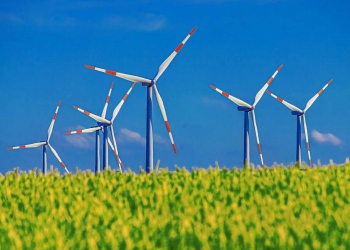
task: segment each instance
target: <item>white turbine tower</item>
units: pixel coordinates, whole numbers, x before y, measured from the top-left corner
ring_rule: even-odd
[[[153,79],[149,79],[137,76],[122,73],[106,69],[99,68],[94,66],[86,65],[84,66],[87,68],[115,76],[132,82],[141,82],[143,86],[147,86],[147,97],[146,102],[147,106],[146,127],[146,172],[149,173],[153,168],[153,134],[152,111],[152,92],[154,91],[160,110],[162,114],[169,137],[175,154],[177,154],[177,150],[173,139],[170,127],[163,102],[163,101],[158,91],[156,84],[158,80],[184,45],[187,41],[193,34],[197,27],[194,27],[191,31],[186,37],[171,54],[160,66],[156,75]]]
[[[94,132],[98,133],[99,130],[102,130],[104,136],[103,143],[103,169],[106,169],[108,166],[108,143],[113,151],[118,161],[120,171],[122,171],[121,167],[124,166],[120,159],[118,152],[116,140],[113,128],[113,123],[122,106],[125,102],[136,83],[133,83],[128,91],[120,102],[116,107],[113,112],[111,119],[109,121],[105,118],[108,105],[110,98],[111,93],[113,86],[113,82],[110,87],[109,93],[101,116],[95,115],[87,111],[74,106],[72,107],[88,116],[97,121],[97,126],[85,129],[77,130],[65,133],[70,134],[89,133]],[[99,159],[99,138],[100,137],[96,136],[96,161],[95,172],[99,171],[98,163]],[[108,128],[110,128],[114,146],[110,141],[108,137]]]
[[[233,102],[238,105],[237,109],[244,112],[244,154],[243,165],[249,166],[250,162],[250,155],[249,134],[249,113],[251,112],[253,124],[254,126],[256,137],[258,148],[262,165],[264,167],[262,152],[258,134],[258,130],[256,122],[255,113],[254,111],[257,104],[266,90],[283,66],[283,64],[279,66],[279,67],[272,76],[259,91],[256,95],[254,103],[251,105],[219,89],[212,85],[209,86]]]
[[[310,146],[308,138],[308,134],[306,122],[306,117],[305,113],[311,106],[315,101],[323,92],[333,80],[332,78],[321,90],[308,101],[304,109],[305,110],[302,110],[294,105],[286,101],[270,92],[270,91],[266,90],[267,93],[276,99],[287,107],[292,111],[291,113],[297,117],[297,145],[296,156],[296,160],[298,163],[300,167],[301,165],[301,122],[303,122],[305,135],[306,143],[306,147],[308,152],[308,156],[310,164],[310,167],[312,167],[312,161],[311,157]]]
[[[18,146],[8,148],[8,150],[20,149],[27,148],[35,148],[41,146],[43,146],[43,166],[42,170],[43,174],[46,174],[47,170],[47,161],[46,150],[46,146],[49,148],[60,163],[67,173],[69,173],[68,169],[67,168],[61,159],[56,151],[51,145],[49,142],[57,115],[61,102],[62,101],[59,101],[55,112],[50,125],[48,129],[48,135],[46,140],[30,144],[29,144]]]

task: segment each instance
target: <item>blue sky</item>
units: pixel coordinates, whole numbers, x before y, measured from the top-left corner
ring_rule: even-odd
[[[306,113],[312,157],[315,164],[318,158],[325,164],[331,159],[337,163],[342,163],[350,154],[349,110],[350,104],[350,19],[348,13],[350,4],[344,1],[261,0],[233,1],[198,0],[162,1],[68,1],[64,0],[40,1],[0,1],[0,56],[2,64],[0,71],[0,114],[2,118],[0,144],[0,172],[4,173],[18,166],[24,171],[42,165],[41,148],[7,151],[8,147],[45,140],[50,122],[58,100],[62,101],[52,136],[51,143],[71,172],[77,167],[92,170],[94,166],[94,135],[65,135],[66,131],[93,126],[95,122],[90,118],[73,109],[71,105],[76,105],[100,116],[111,82],[115,82],[107,115],[107,119],[132,84],[130,82],[85,68],[84,63],[125,73],[151,78],[156,74],[159,66],[196,25],[197,30],[158,81],[157,85],[164,102],[174,138],[179,154],[174,155],[157,102],[153,107],[153,123],[156,140],[154,147],[155,162],[160,158],[162,167],[187,166],[208,167],[218,161],[221,166],[242,166],[243,150],[243,113],[237,111],[236,105],[210,88],[211,84],[249,103],[253,103],[256,94],[282,62],[284,66],[269,87],[270,91],[302,109],[310,98],[314,95],[333,77],[333,82]],[[256,108],[256,116],[265,164],[271,166],[274,162],[288,164],[295,160],[296,129],[295,118],[286,107],[265,94]],[[126,166],[135,171],[141,166],[145,167],[145,146],[146,88],[137,84],[114,122],[114,126],[121,158]],[[260,164],[253,128],[251,125],[251,162]],[[54,156],[48,152],[48,165],[60,166]],[[118,166],[110,151],[109,161],[113,169]],[[302,157],[307,163],[307,152],[303,141]]]

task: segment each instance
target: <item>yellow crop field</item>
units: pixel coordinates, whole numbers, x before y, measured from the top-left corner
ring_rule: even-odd
[[[60,176],[57,172],[44,176],[33,171],[26,173],[13,172],[0,177],[0,249],[206,249],[350,249],[350,164],[302,170],[298,168],[277,167],[253,170],[201,169],[194,169],[190,172],[182,168],[172,173],[162,170],[157,173],[147,174],[122,173],[109,170],[97,175],[89,172]]]

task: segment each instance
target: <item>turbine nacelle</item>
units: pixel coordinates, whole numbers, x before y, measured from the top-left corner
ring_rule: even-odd
[[[304,114],[304,112],[294,111],[292,111],[291,114],[294,115],[300,116]]]
[[[98,126],[98,127],[102,127],[100,126],[105,127],[111,125],[111,123],[97,122]]]
[[[255,108],[254,107],[252,108],[247,107],[243,106],[239,106],[237,107],[238,111],[250,112],[251,111]]]
[[[155,83],[156,82],[152,80],[150,83],[144,82],[142,82],[142,86],[145,86],[150,87],[154,85]]]

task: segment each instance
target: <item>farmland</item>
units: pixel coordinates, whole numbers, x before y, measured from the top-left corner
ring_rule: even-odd
[[[287,168],[279,165],[272,168],[233,170],[214,168],[206,170],[202,169],[177,169],[173,174],[161,169],[158,173],[147,174],[122,173],[109,170],[97,175],[89,172],[60,176],[58,172],[51,173],[47,176],[31,171],[24,173],[12,172],[0,177],[0,245],[2,249],[172,249],[350,249],[350,163],[339,166],[327,166],[311,169]]]

